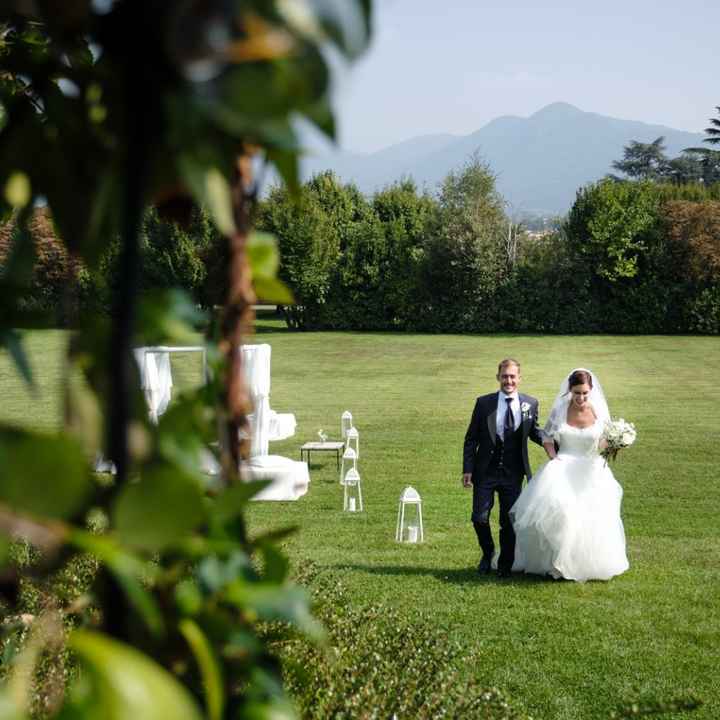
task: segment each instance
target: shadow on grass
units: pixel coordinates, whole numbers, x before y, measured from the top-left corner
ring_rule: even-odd
[[[292,331],[286,326],[264,324],[262,325],[256,325],[254,328],[254,334],[257,335],[269,334],[288,333]]]
[[[522,573],[512,573],[511,578],[499,578],[494,571],[487,575],[479,575],[474,567],[456,568],[433,568],[412,566],[369,565],[361,564],[338,564],[330,566],[333,570],[348,570],[364,572],[374,575],[379,575],[399,578],[413,576],[421,576],[432,577],[442,582],[458,585],[483,585],[488,584],[505,585],[524,590],[533,589],[556,581],[541,576]]]
[[[339,478],[340,468],[336,468],[333,466],[334,477],[330,478],[322,478],[320,481],[324,484],[339,484]],[[310,471],[323,469],[327,467],[327,464],[319,462],[308,463],[308,467]]]
[[[255,334],[286,333],[292,332],[281,315],[277,314],[274,309],[255,309],[256,320],[254,330]]]

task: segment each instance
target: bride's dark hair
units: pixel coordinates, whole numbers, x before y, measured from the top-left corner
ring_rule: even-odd
[[[593,388],[592,376],[589,372],[582,370],[574,370],[568,378],[568,388],[571,389],[578,385],[586,384]]]

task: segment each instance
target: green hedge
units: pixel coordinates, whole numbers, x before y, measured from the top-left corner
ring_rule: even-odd
[[[288,325],[296,329],[384,330],[445,333],[534,332],[539,333],[720,334],[720,187],[682,186],[606,180],[581,188],[566,220],[553,232],[540,237],[520,233],[516,251],[507,251],[508,223],[489,168],[475,159],[446,179],[437,195],[420,192],[410,180],[399,181],[368,198],[327,172],[305,184],[296,198],[280,187],[273,189],[257,210],[257,228],[277,235],[281,256],[280,277],[292,288],[298,304],[283,309]],[[140,282],[142,289],[178,286],[187,289],[199,306],[212,307],[224,297],[226,286],[226,249],[203,211],[195,212],[186,228],[165,222],[151,209],[145,215],[141,239],[142,267]],[[31,226],[38,249],[32,285],[24,300],[26,307],[45,311],[57,323],[64,324],[88,307],[108,311],[117,273],[117,257],[112,245],[95,276],[71,260],[51,231],[45,212]],[[15,228],[0,227],[0,267],[9,254]]]

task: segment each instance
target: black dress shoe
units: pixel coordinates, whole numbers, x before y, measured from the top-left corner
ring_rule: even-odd
[[[478,566],[477,570],[478,574],[483,575],[490,574],[491,570],[491,565],[492,555],[483,555]]]
[[[498,578],[503,578],[501,579],[510,578],[511,576],[511,568],[509,567],[499,567],[497,571],[497,574]]]

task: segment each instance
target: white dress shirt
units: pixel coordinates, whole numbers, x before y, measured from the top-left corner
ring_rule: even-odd
[[[501,391],[498,394],[498,402],[496,422],[496,430],[497,434],[500,438],[504,438],[504,429],[505,417],[507,410],[507,398],[512,398],[510,405],[511,411],[513,413],[514,425],[515,431],[521,426],[521,415],[519,398],[517,393],[507,395]]]

